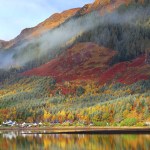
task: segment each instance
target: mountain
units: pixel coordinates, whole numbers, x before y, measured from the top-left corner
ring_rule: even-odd
[[[76,12],[80,10],[80,8],[76,8],[72,9],[65,11],[61,13],[58,13],[54,14],[44,21],[36,26],[32,28],[27,28],[22,31],[21,32],[17,37],[7,42],[8,41],[0,41],[0,48],[7,49],[13,47],[13,46],[18,44],[20,42],[24,40],[28,40],[39,36],[48,30],[52,30],[51,29],[56,27],[63,23],[66,20],[72,16],[75,15]]]
[[[106,0],[100,1],[102,0],[97,0],[92,4],[87,4],[81,8],[76,8],[64,11],[65,12],[59,13],[54,14],[44,21],[36,26],[32,28],[27,28],[21,31],[21,33],[15,38],[9,41],[0,41],[0,49],[7,49],[17,45],[22,41],[32,39],[32,38],[40,36],[40,35],[49,30],[58,26],[64,22],[71,17],[75,15],[78,16],[87,14],[93,11],[99,10],[97,11],[99,11],[101,15],[106,13],[111,12],[116,9],[122,4],[126,2],[123,0],[115,0],[109,1],[111,0]]]
[[[45,126],[55,125],[56,121],[61,126],[84,126],[92,124],[96,126],[145,126],[145,123],[150,121],[150,54],[150,0],[135,0],[97,0],[92,4],[88,4],[78,9],[72,9],[59,14],[55,14],[35,27],[30,29],[23,30],[19,36],[10,42],[1,41],[1,47],[8,49],[0,52],[0,62],[1,66],[0,73],[0,123],[10,118],[19,122],[44,122]]]
[[[0,56],[0,62],[2,65],[1,64],[0,68],[6,67],[6,66],[10,68],[13,67],[17,67],[28,66],[28,68],[33,68],[38,66],[41,64],[45,63],[52,57],[61,51],[62,51],[70,46],[76,42],[76,39],[80,36],[87,30],[91,28],[93,28],[99,24],[101,15],[99,13],[100,10],[95,9],[90,9],[90,11],[85,11],[89,8],[93,8],[92,7],[93,4],[89,4],[82,7],[84,8],[78,9],[78,8],[65,11],[60,14],[55,14],[46,20],[35,27],[34,28],[26,29],[23,30],[20,35],[18,35],[15,39],[0,45],[5,45],[2,49],[2,53]],[[93,20],[94,24],[88,23],[88,22],[92,20]],[[9,63],[8,61],[4,64],[5,59],[9,59]],[[55,38],[60,40],[56,44],[56,42]],[[107,6],[112,5],[112,3],[107,4]],[[114,2],[113,2],[114,5],[116,3]],[[35,53],[37,54],[39,55],[35,55]],[[36,60],[36,63],[32,63],[35,62]],[[107,8],[106,11],[107,13]],[[86,41],[89,42],[91,41]]]
[[[135,10],[139,7],[133,7],[136,6],[141,5],[141,3],[134,3],[129,6],[124,1],[116,0],[113,1],[96,1],[92,4],[86,5],[77,12],[75,16],[80,14],[82,16],[86,12],[87,14],[94,10],[99,10],[95,13],[103,12],[103,8],[106,11],[110,10],[109,8],[115,8],[114,10],[112,9],[107,16],[101,17],[104,23],[107,19],[113,18],[115,19],[117,12],[118,14],[121,10],[124,15],[125,16],[121,15],[121,19],[117,14],[118,20],[123,19],[118,23],[116,25],[107,23],[97,26],[91,30],[80,35],[74,43],[68,50],[68,48],[59,55],[50,61],[45,64],[33,69],[23,73],[23,75],[32,76],[50,76],[56,79],[58,82],[67,80],[68,81],[79,79],[98,80],[100,84],[104,84],[110,82],[119,82],[129,84],[131,84],[140,80],[145,80],[150,78],[149,66],[146,62],[146,57],[149,55],[145,53],[146,49],[146,46],[148,42],[145,36],[148,36],[149,30],[145,29],[148,35],[142,35],[143,29],[137,27],[134,29],[127,24],[123,22],[126,15],[131,11],[130,9],[131,7],[133,12]],[[137,20],[135,21],[140,22],[139,18],[141,19],[142,13],[140,14],[135,13]],[[143,25],[145,21],[147,22],[146,16],[143,21]],[[140,45],[143,45],[142,50]],[[133,68],[136,71],[132,72]],[[130,38],[133,39],[131,43]],[[112,66],[111,63],[116,65]],[[108,49],[103,47],[109,47]],[[128,21],[129,23],[133,20]],[[121,23],[121,25],[118,24]]]
[[[83,15],[89,13],[93,11],[98,11],[100,15],[104,15],[105,13],[112,12],[116,9],[121,5],[126,3],[126,1],[124,0],[95,0],[94,3],[90,4],[87,4],[79,10],[77,14],[79,15]]]
[[[0,57],[7,59],[11,57],[11,61],[8,65],[12,62],[12,66],[17,63],[16,67],[21,68],[25,66],[19,66],[20,63],[26,66],[26,72],[22,73],[22,75],[34,75],[51,76],[59,80],[65,80],[71,77],[73,78],[84,77],[88,73],[93,79],[98,77],[102,78],[108,70],[113,70],[114,65],[118,63],[120,67],[123,61],[133,61],[143,56],[143,60],[149,56],[149,28],[148,21],[149,11],[146,10],[150,7],[140,3],[146,4],[142,1],[107,0],[101,1],[97,0],[92,4],[88,4],[80,8],[71,9],[60,13],[56,13],[35,27],[31,28],[25,29],[14,39],[8,42],[0,40],[0,46],[9,50],[1,54]],[[140,77],[132,82],[149,78],[149,73],[141,71]],[[89,20],[93,20],[93,25],[86,26]],[[70,36],[71,30],[75,31],[76,27],[78,29],[75,34]],[[55,40],[51,42],[54,38],[59,38],[59,43],[54,44]],[[68,32],[69,36],[65,39],[66,35],[62,31]],[[101,61],[97,61],[89,62],[95,59],[102,59]],[[80,61],[75,66],[73,60]],[[114,77],[110,77],[112,79],[105,79],[113,82]],[[134,22],[135,28],[133,28],[130,24]],[[126,15],[132,12],[129,19]],[[46,51],[44,55],[43,55],[37,53],[44,53],[41,51]],[[104,56],[98,53],[106,53],[108,53]],[[111,58],[108,60],[109,54],[111,52]],[[85,54],[89,52],[90,58]],[[121,71],[120,76],[125,76]],[[89,45],[93,45],[94,46],[89,49]],[[144,63],[143,68],[148,64]],[[100,56],[96,58],[96,53]],[[113,76],[117,76],[117,71]],[[84,57],[89,59],[85,61]],[[124,80],[118,79],[119,82]],[[137,13],[137,11],[141,11],[141,13]],[[87,52],[83,52],[84,48]],[[110,51],[106,52],[106,48]],[[94,70],[98,70],[98,74]],[[73,75],[76,71],[77,75]],[[123,73],[126,69],[129,70],[127,66]],[[103,61],[102,57],[104,57],[104,63]],[[3,66],[3,59],[1,63]],[[70,50],[72,54],[70,55]],[[141,24],[142,21],[143,27]]]
[[[0,49],[6,46],[7,42],[6,41],[0,40]]]
[[[121,5],[126,3],[126,1],[124,0],[95,0],[95,1],[91,6],[90,10],[96,10],[100,11],[101,14],[105,14],[107,12],[111,12],[116,9]]]
[[[48,30],[52,30],[51,29],[56,27],[63,23],[66,20],[72,16],[75,15],[76,12],[80,10],[80,8],[74,8],[76,9],[72,9],[65,11],[64,11],[61,13],[56,13],[54,14],[44,21],[36,26],[32,28],[28,28],[23,30],[19,36],[17,36],[17,39],[25,39],[32,38],[37,36],[41,36],[40,35]]]

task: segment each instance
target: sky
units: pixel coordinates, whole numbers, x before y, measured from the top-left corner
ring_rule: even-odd
[[[43,21],[49,17],[53,14],[57,12],[61,12],[68,9],[79,7],[81,7],[88,3],[91,3],[95,0],[0,0],[0,39],[8,41],[8,40],[12,39],[18,35],[23,29],[33,27],[37,25],[39,23]]]

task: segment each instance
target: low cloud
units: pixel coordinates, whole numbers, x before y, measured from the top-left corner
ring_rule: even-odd
[[[22,44],[9,52],[10,53],[6,52],[0,53],[0,64],[1,64],[0,68],[4,68],[17,65],[21,65],[22,66],[31,61],[37,58],[39,58],[49,53],[55,49],[59,48],[64,45],[70,40],[75,37],[76,37],[82,33],[92,29],[96,27],[101,24],[118,24],[126,24],[137,25],[133,21],[137,19],[138,18],[140,13],[144,12],[147,9],[149,10],[149,8],[144,8],[141,7],[135,11],[130,11],[123,13],[113,12],[115,13],[108,15],[103,16],[105,17],[101,17],[100,18],[99,13],[95,12],[92,13],[81,17],[79,18],[69,19],[71,20],[67,22],[56,28],[55,29],[48,32],[41,36],[41,37],[33,39]]]

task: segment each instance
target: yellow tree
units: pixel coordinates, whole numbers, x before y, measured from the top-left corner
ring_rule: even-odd
[[[51,116],[51,114],[45,110],[44,111],[44,119],[45,121],[49,121]]]

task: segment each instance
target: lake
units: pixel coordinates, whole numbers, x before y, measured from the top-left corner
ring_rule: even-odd
[[[0,131],[0,150],[150,150],[150,135],[148,134],[138,134],[140,135],[134,134],[36,134],[32,134],[29,130],[27,134],[22,131],[21,132],[5,131]]]

